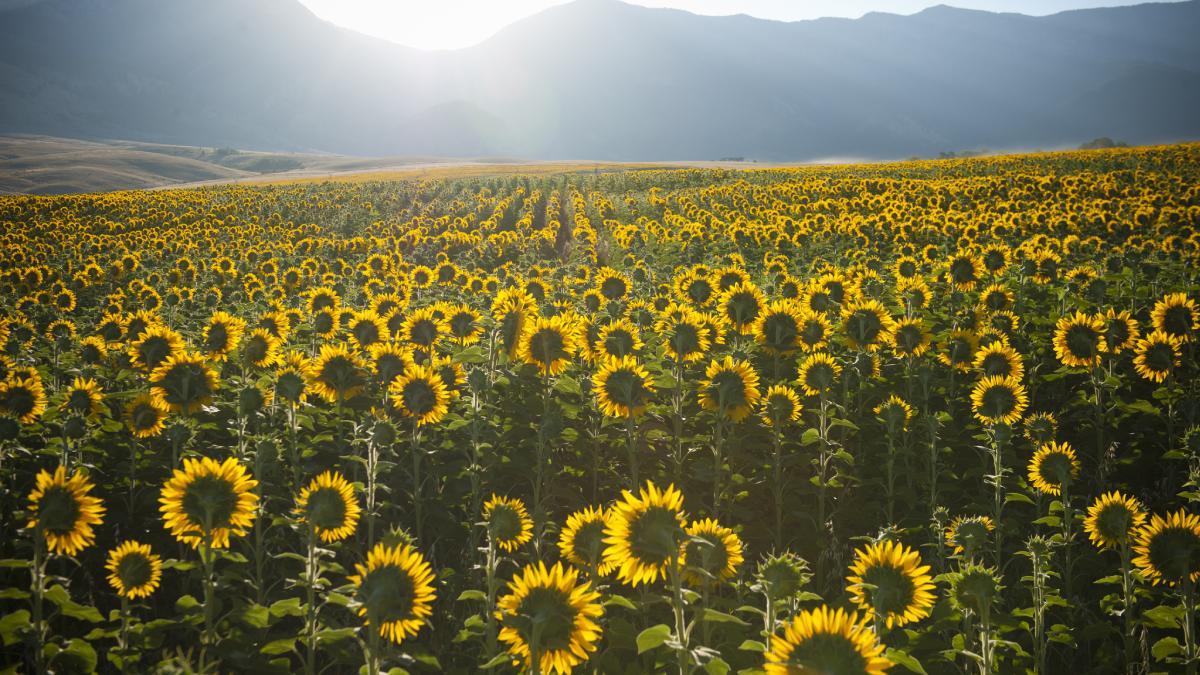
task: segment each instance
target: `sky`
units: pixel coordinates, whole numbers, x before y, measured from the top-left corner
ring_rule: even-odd
[[[420,49],[456,49],[477,44],[513,22],[569,0],[300,0],[318,16],[332,23],[377,37]],[[1136,4],[1136,0],[919,0],[626,0],[632,3],[653,7],[671,7],[707,15],[729,15],[742,13],[761,18],[790,21],[833,16],[855,18],[871,11],[911,14],[937,4],[949,4],[957,7],[1040,15],[1078,8]]]

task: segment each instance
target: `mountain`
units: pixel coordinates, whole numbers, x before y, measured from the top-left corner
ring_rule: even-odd
[[[358,34],[321,21],[295,0],[9,0],[0,5],[0,132],[275,150],[362,154],[510,155],[547,159],[678,160],[741,156],[770,160],[800,160],[831,156],[894,157],[976,148],[1004,149],[1074,145],[1100,135],[1140,143],[1200,138],[1200,0],[1072,11],[1041,17],[934,7],[910,16],[874,13],[855,19],[778,22],[742,16],[712,17],[603,0],[577,0],[519,21],[478,46],[454,51],[419,51]]]

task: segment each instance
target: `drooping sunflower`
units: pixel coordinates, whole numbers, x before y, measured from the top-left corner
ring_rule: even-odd
[[[709,518],[692,522],[686,529],[687,540],[684,545],[680,564],[684,573],[684,579],[689,583],[696,586],[711,585],[731,578],[737,574],[738,567],[744,562],[743,545],[739,537],[730,529],[721,525],[714,519]]]
[[[215,311],[202,331],[200,342],[200,352],[215,361],[223,361],[238,346],[245,329],[245,321],[224,311]]]
[[[960,516],[954,518],[946,530],[945,535],[946,543],[952,547],[953,554],[958,555],[967,560],[973,560],[986,549],[990,535],[995,529],[995,522],[988,516]]]
[[[519,499],[498,496],[494,494],[483,506],[483,518],[487,525],[490,540],[501,550],[511,553],[532,539],[533,523],[523,502]]]
[[[1193,584],[1200,580],[1200,516],[1181,509],[1164,517],[1157,514],[1152,515],[1148,524],[1144,524],[1135,531],[1133,551],[1135,555],[1132,561],[1142,572],[1142,576],[1155,585],[1162,583],[1172,587],[1189,578]]]
[[[878,350],[882,345],[890,343],[892,333],[895,327],[895,323],[884,305],[876,300],[863,298],[849,303],[842,309],[842,329],[851,348],[872,352]]]
[[[646,408],[655,392],[649,373],[631,355],[620,357],[606,357],[602,365],[594,376],[593,385],[599,407],[603,414],[612,417],[626,418],[639,416]]]
[[[81,377],[76,377],[68,388],[63,392],[61,407],[64,410],[86,418],[93,419],[99,416],[103,409],[103,391],[96,379]]]
[[[1067,367],[1094,368],[1099,365],[1102,355],[1107,349],[1105,340],[1106,326],[1103,317],[1076,311],[1074,315],[1061,317],[1057,323],[1053,340],[1053,344],[1057,358]]]
[[[381,541],[370,551],[365,564],[355,564],[356,573],[347,578],[355,587],[355,597],[361,603],[357,612],[367,626],[376,626],[379,635],[399,644],[408,637],[413,636],[427,623],[432,614],[432,604],[436,597],[433,586],[434,576],[432,569],[421,553],[407,544],[387,545]]]
[[[159,501],[165,526],[176,539],[199,549],[208,538],[211,548],[228,548],[230,536],[244,536],[256,517],[259,498],[252,490],[259,482],[251,478],[242,464],[232,457],[220,462],[211,458],[184,458],[182,468],[175,470],[164,486]]]
[[[159,435],[165,428],[169,410],[159,398],[149,393],[143,393],[134,398],[125,409],[124,414],[126,426],[136,438],[150,438]]]
[[[1186,343],[1194,339],[1195,333],[1200,330],[1200,309],[1195,302],[1184,293],[1173,293],[1165,296],[1155,304],[1151,316],[1153,327],[1157,330],[1162,331],[1179,339]]]
[[[40,532],[50,552],[72,556],[91,545],[95,539],[94,527],[102,523],[105,509],[100,499],[90,494],[94,487],[84,471],[76,471],[68,478],[65,467],[59,465],[52,474],[45,470],[40,470],[36,477],[35,487],[28,496],[30,519],[27,526]]]
[[[311,377],[309,384],[314,393],[331,404],[335,404],[353,397],[362,391],[367,381],[366,372],[366,364],[344,344],[324,344],[312,362],[310,371]]]
[[[823,352],[817,352],[810,355],[803,361],[798,370],[798,382],[808,396],[817,396],[829,391],[840,376],[842,369],[832,356]]]
[[[209,403],[218,387],[217,373],[210,367],[201,355],[189,352],[181,352],[169,357],[150,374],[151,394],[157,397],[173,412],[183,412],[190,415]]]
[[[35,370],[28,369],[32,372],[11,371],[4,382],[0,383],[0,413],[8,414],[23,424],[32,424],[46,411],[48,400],[40,377]]]
[[[603,614],[603,608],[598,602],[600,594],[592,589],[590,581],[580,582],[578,569],[557,563],[548,570],[543,561],[527,566],[508,583],[509,594],[499,599],[495,616],[500,623],[499,639],[508,644],[508,653],[526,669],[533,667],[532,649],[536,648],[540,674],[568,675],[578,665],[586,661],[590,653],[596,650],[601,631],[598,621]]]
[[[632,586],[654,583],[660,576],[666,578],[672,565],[677,564],[681,545],[685,539],[686,520],[683,511],[683,494],[672,485],[663,491],[648,481],[636,496],[628,490],[623,491],[622,499],[611,507],[605,531],[603,563],[616,570],[621,581]]]
[[[1034,454],[1029,463],[1028,474],[1030,485],[1041,492],[1052,495],[1059,495],[1064,487],[1069,485],[1072,480],[1078,476],[1080,465],[1074,448],[1067,442],[1052,441],[1041,446]]]
[[[598,576],[606,576],[613,567],[603,562],[604,536],[608,515],[606,509],[590,506],[569,515],[559,535],[558,546],[561,556],[571,563],[586,570],[593,570]]]
[[[737,423],[748,416],[760,398],[759,383],[759,376],[750,363],[743,361],[735,362],[731,356],[726,356],[724,361],[713,360],[705,371],[706,379],[700,384],[701,404],[705,409],[716,412]]]
[[[392,406],[404,416],[413,418],[418,426],[436,423],[445,417],[449,409],[450,395],[441,376],[430,366],[413,365],[402,375],[393,380],[388,390]]]
[[[1024,376],[1025,370],[1024,363],[1019,353],[1005,342],[995,342],[979,350],[975,355],[974,364],[984,377],[1010,377],[1019,380]]]
[[[1028,405],[1028,398],[1025,387],[1014,377],[991,376],[982,378],[973,388],[971,396],[973,410],[977,419],[984,424],[1015,424],[1019,422]]]
[[[1157,384],[1164,382],[1181,364],[1181,350],[1184,343],[1181,338],[1161,330],[1156,330],[1138,340],[1134,349],[1135,356],[1133,361],[1136,372],[1144,378]]]
[[[790,422],[795,422],[800,419],[803,407],[800,397],[794,389],[784,385],[773,385],[767,389],[760,402],[760,417],[768,426],[780,427]]]
[[[361,508],[353,487],[339,472],[325,471],[314,478],[297,496],[295,512],[300,522],[309,524],[322,542],[330,543],[342,540],[354,533],[361,515]]]
[[[788,354],[803,346],[805,342],[802,338],[802,331],[805,326],[805,314],[791,301],[774,301],[767,305],[750,330],[756,341],[772,354]]]
[[[1136,499],[1116,491],[1102,494],[1089,506],[1084,523],[1084,528],[1093,544],[1101,550],[1129,545],[1134,535],[1146,521],[1147,516]]]
[[[856,612],[846,612],[843,608],[832,609],[824,604],[813,610],[803,610],[789,620],[771,641],[771,649],[764,654],[764,670],[767,675],[818,675],[836,673],[840,675],[882,675],[894,664],[882,655],[885,649],[870,626],[870,617],[865,615],[860,618]]]
[[[149,545],[130,540],[124,542],[109,552],[106,568],[109,572],[107,579],[115,591],[122,597],[133,600],[149,597],[159,586],[162,574],[162,566],[161,557],[153,552]]]
[[[535,318],[529,321],[519,339],[518,356],[522,361],[536,366],[539,372],[547,376],[555,376],[563,372],[576,352],[578,344],[578,332],[575,325],[563,315],[546,318]]]
[[[922,565],[918,552],[898,542],[882,541],[856,550],[854,562],[850,565],[847,591],[856,605],[867,612],[883,617],[887,627],[902,626],[928,616],[935,600],[933,584],[929,566]]]

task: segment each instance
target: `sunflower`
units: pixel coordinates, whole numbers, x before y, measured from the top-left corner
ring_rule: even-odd
[[[84,363],[94,366],[102,363],[108,357],[108,343],[102,338],[98,336],[89,336],[79,340],[79,345],[80,355]]]
[[[446,322],[449,334],[456,343],[462,346],[466,346],[479,342],[484,332],[484,327],[480,316],[478,312],[464,304],[448,306]]]
[[[1036,447],[1054,440],[1057,432],[1057,421],[1052,413],[1040,412],[1031,415],[1024,420],[1025,435]]]
[[[339,541],[353,534],[357,526],[361,513],[361,508],[353,487],[339,472],[325,471],[313,479],[297,496],[295,512],[300,522],[311,524],[313,531],[323,542],[328,543]]]
[[[310,314],[326,309],[336,310],[340,307],[341,301],[340,297],[336,291],[328,287],[318,287],[309,290],[305,294],[307,309]]]
[[[180,352],[168,358],[152,372],[149,378],[152,394],[157,397],[173,412],[183,412],[190,415],[209,403],[218,386],[217,374],[207,364],[201,355],[189,352]]]
[[[369,349],[370,365],[381,383],[388,385],[416,364],[413,353],[410,349],[394,343],[375,343]]]
[[[760,402],[760,417],[768,426],[777,427],[782,426],[790,422],[795,422],[800,419],[803,407],[800,397],[794,389],[783,385],[772,385],[765,393]]]
[[[525,362],[536,366],[543,375],[554,376],[563,372],[576,352],[578,339],[576,327],[567,319],[561,315],[547,318],[535,318],[530,320],[519,338],[518,351],[518,358]]]
[[[1069,485],[1070,481],[1078,476],[1080,465],[1075,451],[1069,443],[1052,441],[1041,446],[1034,454],[1029,463],[1028,474],[1030,485],[1044,494],[1059,495],[1064,487]]]
[[[988,516],[960,516],[954,518],[946,529],[945,536],[947,544],[951,546],[953,554],[961,556],[965,559],[972,560],[987,547],[989,534],[995,530],[995,522]]]
[[[594,376],[593,386],[600,409],[606,416],[627,418],[642,415],[655,391],[648,372],[631,356],[614,357],[609,355]]]
[[[607,357],[619,357],[630,356],[640,351],[643,346],[639,331],[629,319],[620,319],[604,326],[599,331],[592,350],[596,360],[603,360]]]
[[[76,377],[68,388],[63,392],[61,408],[65,410],[90,419],[94,419],[100,415],[103,409],[103,390],[95,379],[80,377]]]
[[[432,604],[436,597],[433,585],[434,575],[429,564],[419,551],[406,544],[389,545],[380,542],[370,551],[365,564],[355,564],[357,574],[348,576],[348,580],[355,586],[355,596],[360,604],[357,612],[367,626],[377,626],[378,634],[398,644],[408,637],[413,636],[427,623],[432,614]]]
[[[998,284],[992,284],[982,291],[980,295],[980,304],[989,312],[1005,311],[1011,309],[1014,303],[1013,295],[1004,285]]]
[[[798,370],[798,381],[805,393],[810,396],[817,396],[829,391],[841,374],[842,368],[829,354],[822,352],[816,352],[808,356],[801,364]]]
[[[769,304],[754,323],[751,329],[757,343],[761,345],[771,354],[789,354],[804,345],[801,333],[804,326],[805,315],[792,301],[774,301]]]
[[[106,568],[109,572],[108,581],[115,591],[122,597],[133,600],[149,597],[159,586],[162,574],[162,564],[160,556],[153,553],[149,545],[133,541],[126,541],[109,552]]]
[[[223,361],[238,346],[245,329],[245,321],[224,311],[216,311],[211,317],[201,332],[200,351],[213,361]]]
[[[443,419],[449,410],[450,395],[441,376],[430,366],[413,365],[402,375],[393,380],[388,389],[392,406],[405,417],[412,417],[418,426],[435,423]]]
[[[1019,422],[1028,404],[1028,398],[1025,387],[1014,377],[989,376],[982,379],[974,386],[971,396],[973,410],[977,419],[984,424],[1014,424]]]
[[[312,362],[304,353],[297,351],[289,351],[282,356],[275,372],[275,380],[273,392],[276,397],[292,404],[298,404],[304,402],[307,397],[307,383],[313,378]]]
[[[601,631],[598,621],[604,612],[599,602],[600,593],[591,589],[591,582],[580,582],[577,569],[557,563],[548,570],[543,562],[527,566],[508,583],[509,594],[499,599],[495,616],[500,623],[499,639],[508,644],[508,652],[527,669],[532,667],[534,657],[530,650],[536,648],[540,674],[554,673],[567,675],[578,665],[586,661],[589,653],[596,650]]]
[[[1165,583],[1169,586],[1174,586],[1189,577],[1192,583],[1200,580],[1200,516],[1181,509],[1164,517],[1157,514],[1151,516],[1150,521],[1135,530],[1133,551],[1135,556],[1132,562],[1142,570],[1142,575],[1153,584]]]
[[[335,404],[353,397],[361,392],[366,383],[366,365],[361,358],[351,352],[345,344],[330,345],[325,343],[311,363],[311,378],[309,382],[313,392],[331,404]]]
[[[661,575],[665,579],[671,566],[677,564],[681,545],[685,540],[686,519],[682,511],[683,494],[671,484],[666,490],[661,490],[648,481],[637,496],[627,490],[623,492],[622,499],[611,507],[605,531],[603,563],[617,571],[618,579],[632,586],[654,583]]]
[[[898,357],[911,358],[919,357],[930,349],[932,341],[932,335],[926,328],[922,320],[914,317],[905,317],[896,321],[890,337],[890,343],[893,351]]]
[[[882,675],[894,664],[882,655],[885,649],[870,626],[870,617],[822,605],[814,610],[802,610],[787,622],[771,641],[771,647],[764,655],[764,670],[767,675],[820,675],[828,673],[842,675]]]
[[[893,393],[884,401],[875,407],[872,411],[883,420],[889,430],[901,430],[906,429],[908,424],[914,416],[915,412],[911,405],[898,395]]]
[[[1139,325],[1137,320],[1133,319],[1129,311],[1125,310],[1118,311],[1110,308],[1104,316],[1106,326],[1105,331],[1105,341],[1108,353],[1118,354],[1134,345],[1139,336]]]
[[[997,341],[979,350],[974,356],[974,367],[980,371],[983,377],[1010,377],[1019,380],[1023,377],[1025,370],[1023,361],[1019,353],[1005,342]]]
[[[36,475],[36,488],[28,495],[30,519],[27,526],[38,530],[43,537],[50,552],[72,556],[91,545],[95,539],[94,526],[101,524],[105,511],[100,499],[89,495],[95,486],[83,471],[75,471],[68,479],[65,467],[59,465],[52,474],[43,469]]]
[[[605,267],[596,272],[594,280],[596,290],[608,301],[614,301],[622,299],[629,293],[631,285],[628,279],[621,273],[611,268]]]
[[[137,438],[150,438],[159,435],[165,428],[169,410],[161,400],[149,393],[143,393],[134,398],[125,408],[124,415],[127,428]]]
[[[1200,311],[1195,302],[1184,293],[1174,293],[1165,296],[1155,304],[1151,316],[1153,327],[1157,330],[1162,331],[1179,339],[1186,343],[1192,340],[1195,332],[1200,330]]]
[[[716,412],[736,422],[741,421],[749,414],[760,398],[759,383],[759,376],[748,362],[741,361],[735,362],[731,356],[726,356],[724,361],[713,360],[705,371],[706,378],[700,385],[701,398],[700,402],[705,409]]]
[[[128,350],[131,363],[136,367],[145,372],[151,372],[172,356],[184,350],[184,342],[182,336],[177,332],[163,325],[150,325],[134,339]]]
[[[10,415],[23,424],[32,424],[46,411],[48,400],[40,377],[35,370],[29,369],[29,372],[12,371],[0,386],[0,412]]]
[[[566,522],[559,535],[558,546],[561,556],[569,562],[582,568],[595,571],[598,576],[606,576],[613,568],[603,562],[604,536],[608,515],[605,509],[589,506],[568,516]]]
[[[946,575],[950,583],[949,598],[952,606],[962,611],[968,611],[986,620],[994,603],[998,601],[1003,587],[995,570],[978,564],[969,563],[956,572]]]
[[[748,281],[742,281],[731,286],[720,294],[715,303],[720,316],[731,325],[733,329],[739,333],[749,333],[766,306],[766,300],[761,290],[756,286]]]
[[[843,323],[842,327],[851,348],[872,352],[877,350],[881,345],[890,343],[892,332],[895,327],[895,322],[882,303],[871,299],[862,299],[848,303],[842,310]]]
[[[833,328],[825,314],[809,309],[803,309],[800,314],[799,331],[799,346],[806,352],[813,352],[822,350],[827,344]]]
[[[430,306],[413,311],[406,316],[399,333],[398,339],[428,350],[435,346],[442,337],[450,334],[450,327],[443,312],[436,307]]]
[[[1097,367],[1107,347],[1105,337],[1106,327],[1104,318],[1098,315],[1092,315],[1077,311],[1074,315],[1061,317],[1056,326],[1053,342],[1056,355],[1061,362],[1068,367],[1091,368]]]
[[[489,537],[493,543],[502,550],[510,553],[531,540],[533,523],[522,501],[514,498],[501,497],[493,494],[483,507],[483,517],[487,525]]]
[[[905,625],[927,617],[934,602],[934,587],[929,567],[922,565],[918,552],[897,542],[883,541],[857,550],[847,578],[849,584],[847,591],[857,606],[884,619],[888,628]]]
[[[1163,383],[1181,364],[1181,348],[1184,343],[1181,338],[1161,330],[1156,330],[1143,338],[1138,340],[1134,349],[1135,356],[1133,361],[1136,372],[1144,378],[1155,383]]]
[[[671,305],[655,323],[654,331],[662,337],[666,355],[670,360],[684,363],[693,362],[701,359],[711,346],[708,329],[702,314],[687,308],[679,308],[678,313],[671,313],[671,308],[679,306]]]
[[[1117,491],[1113,491],[1100,495],[1088,509],[1084,524],[1084,528],[1092,542],[1100,549],[1123,547],[1131,543],[1134,533],[1138,531],[1148,518],[1137,500],[1132,497],[1124,495]]]
[[[244,536],[256,517],[259,498],[252,490],[258,483],[235,458],[230,457],[221,462],[205,457],[200,459],[184,458],[182,469],[176,469],[164,486],[159,502],[164,525],[177,540],[198,548],[208,539],[208,545],[214,548],[227,548],[231,535]]]
[[[686,529],[687,540],[684,545],[680,564],[684,572],[684,579],[694,586],[703,586],[729,579],[736,575],[738,567],[744,562],[742,542],[731,529],[722,526],[715,520],[710,518],[692,522]]]
[[[944,352],[938,354],[939,360],[946,365],[960,371],[967,372],[974,366],[974,355],[979,346],[979,339],[975,332],[956,329],[950,332]]]

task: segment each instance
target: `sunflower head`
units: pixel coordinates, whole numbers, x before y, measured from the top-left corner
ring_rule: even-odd
[[[1194,300],[1190,298],[1184,293],[1174,293],[1165,296],[1155,304],[1151,315],[1153,328],[1178,338],[1184,342],[1192,341],[1196,332],[1200,329],[1200,310]]]
[[[1155,383],[1161,383],[1171,376],[1181,364],[1181,349],[1184,341],[1180,338],[1160,330],[1155,330],[1144,338],[1137,341],[1135,348],[1134,366],[1139,375],[1148,380]]]
[[[604,509],[590,506],[569,516],[559,536],[558,545],[561,556],[572,564],[587,570],[594,570],[595,574],[605,576],[611,571],[611,567],[603,562],[604,541],[604,532],[607,525],[607,513]]]
[[[132,400],[125,409],[125,418],[126,426],[136,438],[151,438],[159,435],[166,428],[166,421],[169,411],[165,404],[159,398],[148,393],[143,393]]]
[[[655,391],[649,373],[631,356],[606,357],[603,364],[594,376],[593,385],[601,411],[607,416],[624,418],[635,417],[644,412]]]
[[[1113,491],[1099,496],[1088,509],[1084,523],[1084,527],[1091,541],[1101,550],[1129,545],[1132,535],[1146,522],[1146,515],[1135,498]]]
[[[982,423],[992,425],[1006,424],[1010,425],[1019,422],[1028,404],[1028,397],[1024,386],[1014,377],[991,376],[982,378],[972,390],[971,399],[976,418]]]
[[[347,577],[355,587],[355,599],[358,605],[357,612],[367,626],[375,626],[378,634],[398,644],[408,637],[416,634],[432,615],[432,604],[436,596],[433,586],[434,575],[429,564],[419,551],[406,544],[389,545],[380,542],[370,551],[365,564],[355,564],[357,574]]]
[[[94,526],[101,524],[105,510],[100,500],[90,494],[94,487],[84,472],[78,471],[68,477],[64,466],[58,466],[52,474],[44,470],[39,471],[34,490],[28,495],[30,517],[28,528],[35,528],[44,539],[49,552],[73,556],[92,544],[95,539]]]
[[[626,490],[621,500],[612,507],[605,531],[604,563],[616,569],[620,580],[633,586],[653,583],[661,576],[665,578],[671,566],[677,564],[681,546],[686,538],[682,493],[672,485],[662,491],[649,481],[637,496]]]
[[[1031,415],[1024,420],[1025,436],[1037,447],[1054,440],[1057,432],[1057,421],[1052,413],[1040,412]]]
[[[731,529],[722,526],[715,520],[710,518],[693,522],[686,530],[687,540],[684,545],[680,563],[684,571],[684,578],[691,584],[698,586],[710,585],[732,578],[744,560],[742,541]]]
[[[0,385],[0,413],[10,416],[23,424],[31,424],[38,420],[47,408],[48,400],[40,376],[31,369],[29,373],[12,372]]]
[[[165,485],[159,500],[165,526],[177,540],[199,549],[206,541],[212,548],[227,548],[231,536],[244,536],[257,515],[258,497],[252,490],[257,484],[236,459],[231,457],[221,462],[205,457],[198,459],[185,457],[183,467],[175,470]]]
[[[685,363],[700,360],[711,345],[708,328],[702,315],[694,310],[672,304],[662,314],[655,324],[655,331],[662,336],[666,354],[671,360]]]
[[[498,496],[493,494],[483,507],[483,517],[487,527],[490,540],[500,549],[511,553],[532,539],[533,523],[522,500]]]
[[[798,379],[799,383],[807,395],[814,396],[821,395],[830,391],[840,375],[842,371],[841,365],[837,363],[831,355],[823,352],[818,352],[809,355],[801,364],[798,370]]]
[[[877,351],[882,345],[890,343],[895,324],[885,306],[876,300],[861,299],[847,305],[843,310],[843,328],[847,341],[852,348],[867,351]]]
[[[980,617],[988,617],[994,604],[998,601],[1002,587],[1000,580],[994,569],[972,563],[964,566],[957,572],[949,574],[950,588],[949,597],[952,605],[961,611],[968,611]]]
[[[735,362],[731,356],[726,356],[724,361],[712,361],[706,371],[706,378],[700,385],[702,406],[736,422],[744,419],[759,400],[759,376],[748,362],[741,361]]]
[[[1067,485],[1078,475],[1080,466],[1074,449],[1069,443],[1052,441],[1041,446],[1031,458],[1028,469],[1028,475],[1031,486],[1044,493],[1058,496]]]
[[[771,385],[762,397],[760,417],[768,426],[779,427],[798,421],[801,417],[803,407],[800,397],[796,391],[789,387],[782,385]]]
[[[904,399],[893,393],[884,401],[874,408],[874,412],[887,428],[890,434],[906,429],[908,424],[914,416],[914,409]]]
[[[769,304],[754,323],[751,331],[756,341],[772,354],[789,354],[803,345],[802,332],[805,327],[804,314],[792,301],[776,301]]]
[[[353,487],[339,472],[325,471],[312,480],[297,496],[295,512],[300,521],[311,526],[314,532],[323,542],[330,543],[342,540],[354,533],[361,514],[361,508]]]
[[[217,375],[199,354],[181,351],[168,357],[150,375],[151,392],[172,411],[191,415],[211,401],[218,387]]]
[[[415,365],[409,368],[405,374],[393,380],[388,389],[392,406],[404,416],[413,418],[417,426],[439,422],[449,410],[450,395],[441,376],[431,367]]]
[[[352,398],[361,392],[366,384],[366,364],[344,344],[333,345],[326,344],[321,347],[319,354],[313,359],[309,373],[311,378],[309,384],[313,391],[327,402],[335,404]]]
[[[1105,319],[1101,316],[1077,312],[1073,315],[1062,317],[1057,324],[1053,340],[1053,344],[1057,357],[1067,367],[1094,368],[1099,365],[1103,353],[1107,351],[1105,336],[1106,330]]]
[[[808,562],[803,558],[789,551],[778,554],[768,555],[760,561],[755,574],[753,589],[766,595],[774,601],[786,600],[795,597],[811,580],[812,576]]]
[[[524,362],[534,365],[542,375],[554,376],[562,373],[576,352],[578,339],[576,326],[562,315],[546,318],[536,318],[530,321],[521,334],[518,346],[518,355]]]
[[[983,377],[1010,377],[1020,380],[1023,376],[1025,371],[1023,361],[1020,355],[1004,341],[1000,340],[982,348],[975,354],[974,365],[981,373]]]
[[[803,610],[786,622],[771,642],[771,649],[764,654],[764,670],[767,675],[804,675],[822,673],[881,675],[893,664],[883,654],[885,648],[869,625],[869,617],[823,605],[813,610]]]
[[[887,627],[902,626],[928,616],[934,601],[934,587],[928,566],[922,565],[918,552],[898,542],[882,541],[857,550],[850,571],[848,591],[858,607],[885,618]]]
[[[1143,576],[1154,584],[1164,583],[1173,587],[1188,578],[1194,583],[1200,580],[1200,516],[1181,509],[1164,517],[1157,514],[1151,516],[1150,521],[1136,530],[1133,551],[1134,555],[1133,562],[1142,572]]]
[[[591,589],[591,582],[580,582],[578,570],[558,563],[548,569],[543,562],[526,566],[508,585],[509,594],[499,599],[495,616],[501,626],[499,638],[508,645],[509,654],[527,669],[533,665],[533,649],[537,651],[540,675],[552,673],[567,675],[578,665],[587,660],[589,653],[596,650],[601,631],[598,621],[604,611],[598,601],[601,594]]]
[[[118,595],[130,599],[148,598],[159,586],[162,574],[162,565],[160,556],[153,553],[149,545],[133,541],[126,541],[109,552],[106,568],[109,572],[108,581]]]
[[[925,327],[923,321],[917,318],[904,318],[897,321],[891,336],[892,351],[899,357],[911,358],[920,356],[929,350],[933,337]]]
[[[986,549],[991,534],[995,529],[994,521],[989,516],[957,516],[946,529],[945,535],[947,544],[953,547],[953,553],[969,561],[973,560]]]

